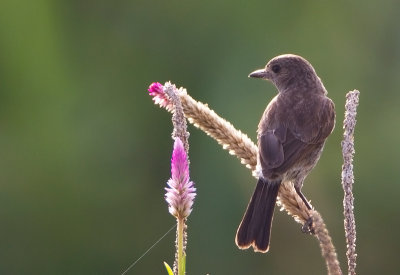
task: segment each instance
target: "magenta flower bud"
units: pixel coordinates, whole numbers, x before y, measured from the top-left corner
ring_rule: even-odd
[[[165,188],[167,192],[166,193],[165,198],[169,206],[169,212],[174,216],[178,218],[187,218],[190,214],[192,210],[194,199],[196,195],[196,188],[194,188],[194,184],[189,178],[189,170],[188,157],[185,151],[182,141],[178,138],[176,138],[174,143],[174,147],[172,155],[171,164],[171,177],[167,183],[168,187]]]
[[[148,89],[149,95],[153,97],[153,100],[155,104],[159,104],[162,107],[166,107],[167,109],[171,108],[171,104],[165,92],[164,91],[164,86],[161,84],[157,82],[155,82],[150,85]]]

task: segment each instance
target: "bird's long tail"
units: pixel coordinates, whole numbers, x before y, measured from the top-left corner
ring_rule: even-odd
[[[257,185],[249,203],[246,211],[237,231],[236,238],[236,244],[241,249],[246,249],[253,245],[254,251],[266,253],[269,249],[269,242],[274,209],[281,181],[268,181],[262,178],[259,178]]]

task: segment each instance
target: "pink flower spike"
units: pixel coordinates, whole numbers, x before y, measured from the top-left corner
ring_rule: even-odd
[[[171,177],[167,184],[166,193],[165,198],[169,206],[169,211],[173,216],[181,218],[185,218],[189,216],[192,210],[193,202],[196,195],[196,189],[193,182],[189,180],[189,169],[188,158],[182,142],[179,138],[175,138],[174,147],[172,155],[171,164]]]
[[[182,142],[179,138],[175,138],[174,148],[171,161],[171,172],[172,180],[177,181],[183,183],[188,181],[189,179],[189,170],[187,156]]]
[[[153,100],[155,104],[159,104],[162,107],[169,108],[170,103],[168,98],[164,91],[164,86],[161,84],[157,82],[155,82],[150,85],[148,89],[149,95],[153,97]]]
[[[157,82],[155,82],[150,85],[148,89],[149,95],[154,96],[158,95],[163,93],[163,88],[162,84],[161,84]]]

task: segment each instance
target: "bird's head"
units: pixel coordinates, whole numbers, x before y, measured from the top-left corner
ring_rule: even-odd
[[[286,54],[275,57],[268,62],[264,69],[260,69],[253,72],[249,74],[249,77],[254,78],[259,78],[268,80],[272,82],[277,88],[279,92],[283,92],[292,87],[296,88],[300,88],[305,87],[312,85],[322,85],[314,69],[310,63],[305,59],[300,56],[291,54]]]

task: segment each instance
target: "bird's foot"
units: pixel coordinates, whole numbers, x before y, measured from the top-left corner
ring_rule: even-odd
[[[310,234],[314,235],[315,233],[313,226],[313,221],[311,216],[310,218],[308,218],[306,222],[303,225],[301,229],[303,233]]]

